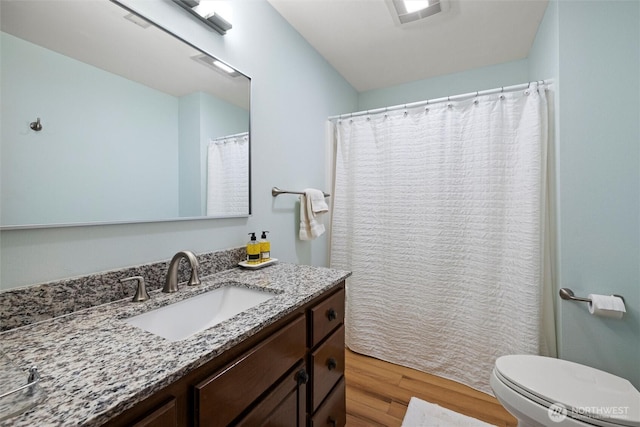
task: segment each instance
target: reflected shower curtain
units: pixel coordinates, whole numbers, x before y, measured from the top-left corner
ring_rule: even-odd
[[[247,132],[239,134],[210,141],[208,148],[207,181],[207,216],[228,216],[247,215],[249,211],[248,201],[249,197],[249,137]]]
[[[547,113],[545,87],[533,84],[528,90],[480,96],[469,100],[442,103],[340,120],[335,123],[336,146],[331,255],[331,267],[354,271],[347,284],[346,346],[357,352],[452,379],[491,394],[488,379],[497,356],[519,353],[555,355],[554,319],[550,303],[551,291],[545,260]]]

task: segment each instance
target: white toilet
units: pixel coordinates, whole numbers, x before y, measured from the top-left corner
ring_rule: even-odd
[[[564,360],[540,356],[524,355],[510,355],[497,358],[490,380],[490,384],[496,397],[505,408],[518,419],[518,427],[544,426],[549,427],[559,426],[640,427],[640,392],[627,380],[593,368]]]

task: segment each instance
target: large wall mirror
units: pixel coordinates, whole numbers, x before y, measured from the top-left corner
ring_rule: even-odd
[[[79,1],[43,1],[1,0],[0,4],[1,32],[1,130],[0,151],[1,171],[0,228],[5,229],[112,223],[144,222],[211,217],[236,217],[250,215],[250,146],[249,141],[250,79],[233,68],[226,68],[211,56],[109,0]]]

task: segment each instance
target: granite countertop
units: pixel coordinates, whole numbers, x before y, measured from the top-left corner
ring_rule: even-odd
[[[143,303],[132,303],[127,299],[86,309],[63,316],[0,333],[0,348],[15,365],[25,369],[31,366],[37,366],[42,377],[40,383],[45,396],[42,402],[25,413],[0,423],[1,426],[68,425],[100,425],[259,331],[264,327],[275,322],[348,277],[351,273],[325,268],[280,263],[256,270],[232,269],[202,278],[203,285],[193,287],[181,286],[177,293],[171,294],[152,292],[150,300]],[[230,282],[274,292],[273,298],[231,319],[181,341],[172,342],[125,323],[123,319],[169,304],[224,285]]]

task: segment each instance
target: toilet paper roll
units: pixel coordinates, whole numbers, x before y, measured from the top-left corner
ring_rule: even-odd
[[[589,312],[593,315],[610,318],[621,319],[626,311],[623,299],[619,297],[611,295],[607,295],[589,294],[588,299],[592,300],[588,304]]]

